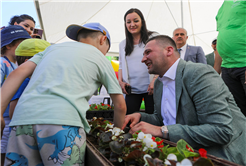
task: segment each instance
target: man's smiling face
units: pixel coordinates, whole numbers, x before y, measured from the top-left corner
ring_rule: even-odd
[[[146,44],[144,53],[143,54],[142,63],[145,63],[148,69],[149,74],[157,74],[162,76],[163,70],[161,70],[165,68],[165,64],[167,63],[165,59],[166,59],[165,56],[163,56],[165,53],[165,49],[160,47],[160,45],[155,41],[157,40],[151,40]]]

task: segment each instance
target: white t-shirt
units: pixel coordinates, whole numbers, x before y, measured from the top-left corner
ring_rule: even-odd
[[[89,108],[88,101],[95,91],[97,90],[101,83],[105,86],[109,94],[122,94],[122,91],[120,87],[111,64],[103,54],[96,48],[90,45],[78,42],[64,42],[66,43],[56,44],[49,47],[44,51],[35,55],[31,60],[32,61],[37,64],[37,66],[32,76],[28,85],[19,100],[14,113],[10,126],[34,124],[46,124],[65,125],[83,127],[87,133],[90,129],[86,119],[86,112]]]
[[[150,80],[150,76],[148,72],[147,66],[143,63],[141,61],[143,57],[144,47],[146,46],[142,43],[137,45],[134,45],[134,48],[130,56],[125,56],[125,52],[126,40],[123,40],[119,45],[119,71],[121,68],[122,72],[123,81],[126,82],[130,84],[132,88],[132,93],[139,94],[143,93],[147,93],[148,86],[152,80],[152,77]]]

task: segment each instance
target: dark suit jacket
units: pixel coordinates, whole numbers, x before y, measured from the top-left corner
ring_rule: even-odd
[[[207,64],[207,62],[205,56],[205,55],[202,48],[199,46],[193,46],[187,45],[186,52],[184,58],[185,61],[191,61],[195,63],[202,63]]]
[[[246,119],[237,106],[232,95],[221,78],[211,66],[207,65],[203,65],[198,63],[186,62],[181,58],[177,68],[175,83],[176,99],[176,110],[177,114],[176,119],[176,124],[167,126],[169,133],[170,140],[175,143],[182,138],[194,148],[197,149],[202,148],[206,149],[208,153],[228,160],[239,164],[246,165]],[[154,114],[149,114],[141,113],[141,120],[158,126],[163,126],[163,120],[161,114],[161,105],[163,85],[162,82],[156,79],[154,87],[154,101],[155,107]]]
[[[213,68],[214,66],[214,59],[215,61],[214,56],[214,52],[211,53],[205,56],[207,61],[207,64],[212,66]]]

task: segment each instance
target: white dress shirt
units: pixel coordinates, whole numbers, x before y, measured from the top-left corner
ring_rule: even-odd
[[[180,60],[180,57],[168,70],[163,76],[161,79],[160,77],[158,78],[163,84],[163,89],[161,107],[161,113],[163,120],[164,125],[171,125],[176,124],[176,99],[175,88],[175,84],[176,72],[178,64]]]
[[[180,58],[184,60],[185,55],[187,46],[187,44],[184,45],[184,46],[179,49],[181,49],[180,52]]]

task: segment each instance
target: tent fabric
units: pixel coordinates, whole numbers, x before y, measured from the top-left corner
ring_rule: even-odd
[[[89,22],[99,22],[108,29],[112,40],[112,45],[107,56],[114,56],[118,54],[119,48],[119,43],[125,38],[124,21],[124,13],[131,8],[137,8],[141,10],[145,18],[148,30],[155,31],[161,34],[172,36],[173,30],[179,27],[184,27],[188,33],[188,39],[187,43],[191,45],[201,46],[206,54],[212,52],[211,44],[212,40],[216,38],[218,34],[216,31],[216,22],[215,18],[219,9],[224,1],[222,0],[217,1],[211,0],[205,0],[201,1],[197,0],[150,0],[134,0],[130,1],[110,0],[90,0],[92,1],[78,0],[65,1],[57,0],[36,0],[35,3],[37,12],[41,22],[40,24],[44,30],[46,39],[48,42],[55,43],[59,43],[72,40],[66,37],[65,32],[68,25],[73,24],[77,24],[82,25]]]

